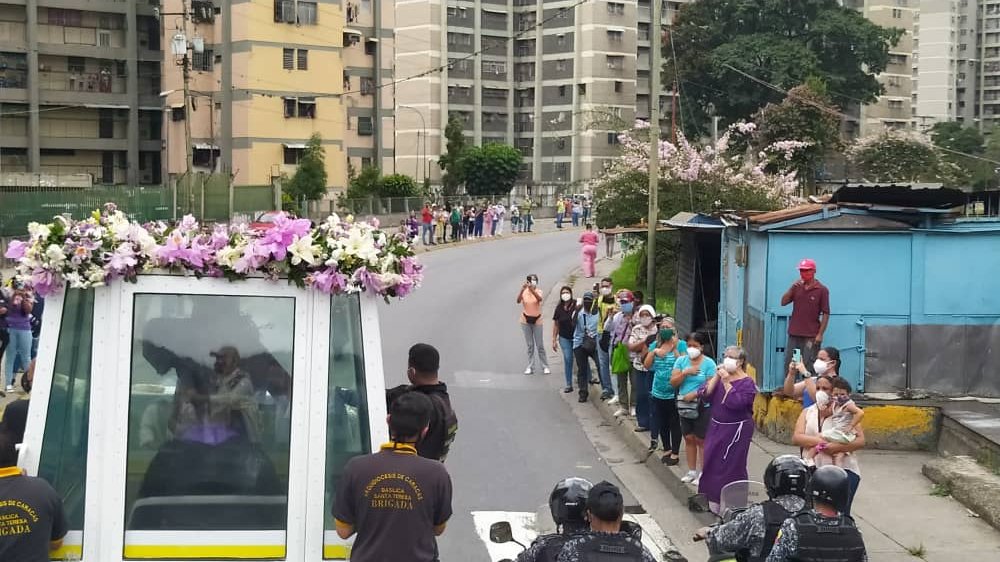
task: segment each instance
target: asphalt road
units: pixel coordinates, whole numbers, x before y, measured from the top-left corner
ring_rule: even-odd
[[[524,375],[526,348],[518,321],[519,307],[514,300],[527,273],[537,273],[548,302],[554,286],[580,263],[577,231],[507,239],[434,252],[420,256],[426,266],[425,285],[409,299],[382,307],[380,318],[386,383],[390,386],[405,381],[406,353],[411,344],[421,341],[436,346],[442,355],[441,378],[447,383],[459,420],[459,431],[446,465],[454,481],[454,515],[440,543],[442,561],[489,562],[485,545],[476,532],[470,512],[476,511],[535,512],[546,500],[555,482],[566,476],[581,476],[596,482],[604,479],[619,483],[590,442],[567,401],[560,395],[563,377],[561,362],[550,352],[553,375]],[[550,341],[551,320],[546,321],[545,340]]]

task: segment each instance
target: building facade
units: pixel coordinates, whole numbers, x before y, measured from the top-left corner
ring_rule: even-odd
[[[166,47],[163,85],[169,110],[166,114],[167,173],[174,177],[186,172],[187,150],[183,119],[190,118],[193,171],[230,174],[234,185],[270,185],[275,179],[293,176],[311,135],[320,134],[325,151],[329,189],[346,189],[349,168],[377,162],[384,166],[392,161],[391,88],[377,87],[391,81],[393,9],[391,3],[366,1],[337,3],[312,0],[257,0],[225,2],[167,0],[164,9],[169,13],[189,11],[192,15],[187,22],[181,17],[164,18],[163,41]],[[185,112],[183,69],[184,58],[171,53],[171,42],[178,33],[187,39],[191,67],[188,83],[190,98]],[[201,52],[193,46],[203,44]]]
[[[41,0],[0,3],[0,180],[9,185],[68,185],[80,187],[103,184],[159,184],[161,180],[161,136],[162,102],[159,96],[162,54],[159,27],[152,4],[138,2]]]
[[[400,80],[396,88],[396,171],[420,176],[426,168],[433,182],[440,179],[439,158],[446,150],[445,128],[451,116],[461,119],[467,139],[475,145],[501,141],[519,148],[524,158],[522,179],[533,184],[560,184],[584,182],[599,175],[607,163],[617,155],[617,131],[633,122],[636,116],[649,116],[650,1],[578,2],[574,0],[400,0],[396,2],[398,26],[396,30],[396,65]],[[664,22],[671,20],[680,2],[664,2]],[[670,110],[668,92],[662,105]]]

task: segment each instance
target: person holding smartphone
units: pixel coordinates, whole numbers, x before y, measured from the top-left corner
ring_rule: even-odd
[[[785,365],[792,363],[794,350],[799,349],[802,356],[798,362],[811,367],[821,346],[830,317],[829,289],[816,278],[816,261],[807,258],[801,260],[798,265],[800,276],[783,295],[781,299],[781,306],[792,305],[792,310],[788,323],[788,339],[785,351]]]
[[[530,273],[522,285],[516,300],[523,308],[520,318],[520,322],[527,346],[528,364],[523,374],[530,375],[534,372],[536,360],[542,368],[544,374],[551,374],[547,361],[547,353],[544,346],[542,313],[541,312],[543,297],[542,291],[538,287],[538,276]]]

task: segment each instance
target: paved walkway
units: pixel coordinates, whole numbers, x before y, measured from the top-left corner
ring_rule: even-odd
[[[853,507],[853,512],[864,535],[871,562],[899,562],[923,559],[932,562],[968,562],[1000,559],[1000,533],[982,521],[952,498],[933,496],[934,486],[921,473],[921,466],[932,457],[930,453],[866,450],[859,453],[863,479]],[[691,496],[696,492],[695,488],[679,483],[687,468],[665,467],[654,458],[645,465],[662,477],[663,489],[633,490],[641,504],[657,521],[688,559],[694,561],[707,559],[707,551],[702,543],[695,543],[689,538],[702,523],[669,489],[676,486],[686,486]],[[777,443],[759,434],[755,437],[749,460],[750,477],[760,479],[768,462],[777,454],[798,454],[798,448]],[[648,444],[649,433],[634,433],[634,419],[619,419],[619,438],[631,442],[636,462],[646,462],[645,448]],[[600,259],[597,264],[597,277],[608,275],[618,264],[618,260]],[[593,280],[581,279],[576,271],[574,292],[588,289]],[[601,404],[605,414],[610,414],[610,407]]]

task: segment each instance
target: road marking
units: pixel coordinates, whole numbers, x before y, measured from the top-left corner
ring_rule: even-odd
[[[490,525],[500,521],[508,521],[511,525],[513,537],[528,547],[537,535],[536,524],[537,514],[532,512],[475,511],[472,514],[477,534],[486,546],[491,562],[498,562],[505,558],[513,560],[522,552],[522,548],[515,543],[497,544],[491,542],[489,537]],[[643,530],[642,543],[652,553],[654,560],[667,560],[666,554],[677,550],[650,514],[625,514],[624,519],[639,524]]]

